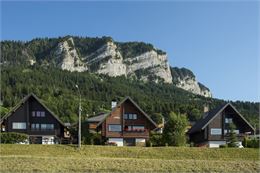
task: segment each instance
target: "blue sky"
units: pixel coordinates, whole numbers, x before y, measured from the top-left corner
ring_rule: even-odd
[[[92,37],[109,36],[113,37],[117,41],[142,41],[152,43],[157,47],[167,52],[169,60],[171,66],[185,67],[191,69],[196,75],[198,80],[211,89],[214,97],[229,100],[260,101],[259,87],[260,47],[260,1],[198,1],[132,2],[80,2],[1,2],[1,40],[29,40],[36,37],[54,37],[67,35],[88,36]]]

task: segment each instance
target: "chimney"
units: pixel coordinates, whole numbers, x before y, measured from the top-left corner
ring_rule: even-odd
[[[114,107],[116,107],[117,103],[115,100],[112,100],[111,105],[112,110]]]
[[[204,110],[203,111],[204,115],[203,113],[203,118],[204,118],[208,115],[209,109],[209,108],[208,104],[204,104]]]
[[[163,116],[162,117],[162,121],[163,127],[165,124],[165,120]]]
[[[204,107],[204,113],[208,112],[209,111],[209,107],[208,104],[205,104]]]
[[[162,125],[160,129],[159,128],[159,133],[162,134],[163,132],[163,131],[165,124],[165,120],[163,116],[162,117]]]

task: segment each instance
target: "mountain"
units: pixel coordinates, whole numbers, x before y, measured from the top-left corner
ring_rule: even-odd
[[[205,105],[214,108],[229,101],[212,98],[209,89],[204,86],[197,81],[195,76],[190,70],[183,68],[169,67],[166,53],[156,48],[150,44],[139,42],[132,42],[122,43],[113,41],[110,37],[95,38],[81,37],[70,37],[50,38],[37,38],[27,42],[15,41],[1,41],[1,89],[0,110],[1,116],[3,115],[14,106],[25,96],[29,93],[33,92],[56,114],[65,122],[76,122],[77,118],[79,95],[78,91],[75,87],[76,83],[79,87],[82,98],[82,115],[83,119],[93,116],[97,113],[111,110],[111,100],[115,100],[119,101],[126,96],[130,96],[157,122],[163,116],[167,119],[170,112],[173,111],[177,113],[186,114],[190,121],[197,121],[201,116]],[[232,103],[245,117],[248,121],[254,125],[259,125],[259,103],[243,102],[237,101]]]
[[[97,74],[104,74],[111,77],[124,76],[129,79],[137,79],[141,81],[148,82],[152,81],[156,83],[161,83],[172,84],[177,87],[181,88],[190,92],[207,97],[213,97],[209,89],[197,81],[194,74],[189,70],[184,68],[170,67],[168,62],[168,58],[166,52],[156,48],[153,45],[141,42],[127,42],[123,43],[114,41],[111,37],[94,38],[84,37],[79,37],[65,36],[67,37],[37,39],[27,42],[23,42],[5,41],[1,42],[2,58],[1,63],[4,65],[33,65],[38,64],[42,66],[50,66],[73,72],[73,71],[82,72],[86,71]]]

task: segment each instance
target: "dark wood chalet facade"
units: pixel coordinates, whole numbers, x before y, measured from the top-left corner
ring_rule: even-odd
[[[112,103],[112,111],[108,113],[99,115],[88,119],[89,129],[94,129],[101,132],[102,137],[109,143],[114,143],[118,146],[128,146],[141,145],[141,146],[145,145],[146,140],[149,139],[150,131],[156,128],[157,126],[155,122],[129,97],[128,97],[118,104]]]
[[[70,138],[70,135],[68,130],[61,120],[52,112],[33,94],[30,94],[21,100],[19,104],[18,104],[7,114],[1,118],[0,122],[1,128],[1,132],[14,132],[27,134],[29,137],[28,143],[49,144],[60,143],[62,140]]]
[[[246,134],[247,135],[254,134],[254,128],[249,123],[235,108],[230,102],[226,104],[205,113],[202,119],[195,123],[192,127],[188,132],[190,139],[191,142],[195,142],[193,143],[197,146],[215,147],[219,147],[219,145],[225,144],[229,141],[230,135],[230,124],[233,123],[236,127],[237,128],[233,131],[237,134],[238,140],[241,142]]]

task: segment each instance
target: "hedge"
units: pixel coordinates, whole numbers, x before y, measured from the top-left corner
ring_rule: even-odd
[[[253,148],[260,148],[260,140],[255,138],[251,139],[247,138],[244,138],[243,142],[242,140],[242,144],[244,147]]]
[[[0,135],[0,143],[11,144],[19,143],[23,143],[27,141],[28,139],[28,135],[26,134],[21,133],[9,132],[1,132]]]

